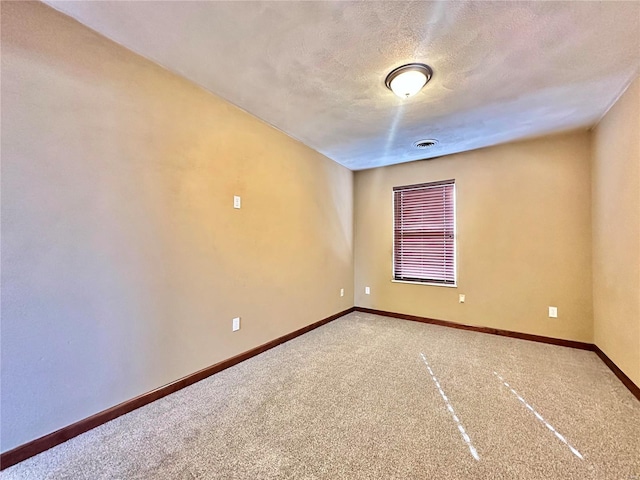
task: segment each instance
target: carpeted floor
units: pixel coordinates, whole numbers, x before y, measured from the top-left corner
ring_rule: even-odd
[[[640,404],[594,353],[360,313],[352,313],[294,340],[91,431],[2,472],[1,479],[317,479],[640,479]]]

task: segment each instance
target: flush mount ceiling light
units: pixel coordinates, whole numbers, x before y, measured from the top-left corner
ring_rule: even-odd
[[[420,91],[432,77],[433,71],[428,65],[420,63],[413,63],[401,66],[389,73],[385,80],[385,85],[396,95],[401,98],[407,98],[414,95]]]

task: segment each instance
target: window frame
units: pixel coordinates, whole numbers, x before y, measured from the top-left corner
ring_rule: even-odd
[[[391,283],[397,283],[454,288],[458,288],[458,271],[457,248],[457,189],[455,179],[445,180],[406,185],[400,185],[392,188],[391,200],[392,214],[392,227],[391,231],[392,235],[392,276]],[[402,190],[423,187],[435,187],[441,185],[453,185],[453,191],[452,199],[453,207],[453,283],[445,283],[426,280],[422,281],[418,280],[407,280],[397,279],[395,269],[396,264],[395,260],[396,248],[395,222],[396,218],[395,207],[395,193]]]

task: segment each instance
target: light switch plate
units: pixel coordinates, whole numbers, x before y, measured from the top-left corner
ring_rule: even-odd
[[[365,287],[365,294],[369,295],[370,293],[370,287],[366,286],[368,287]]]
[[[241,208],[241,197],[239,196],[234,196],[234,208],[239,209]]]
[[[459,294],[459,303],[465,303],[465,301],[466,297],[465,294]]]
[[[240,317],[235,317],[237,318],[233,318],[232,325],[232,331],[236,331],[240,329]]]
[[[549,306],[549,310],[548,314],[550,318],[557,318],[558,316],[558,311],[557,307],[551,306]]]
[[[340,296],[343,297],[344,295],[344,289],[343,287],[340,291]]]

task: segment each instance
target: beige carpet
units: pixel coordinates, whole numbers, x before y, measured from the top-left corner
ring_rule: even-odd
[[[2,472],[1,479],[261,479],[266,478],[321,479],[640,479],[640,404],[594,353],[354,312],[312,332],[109,423]]]

